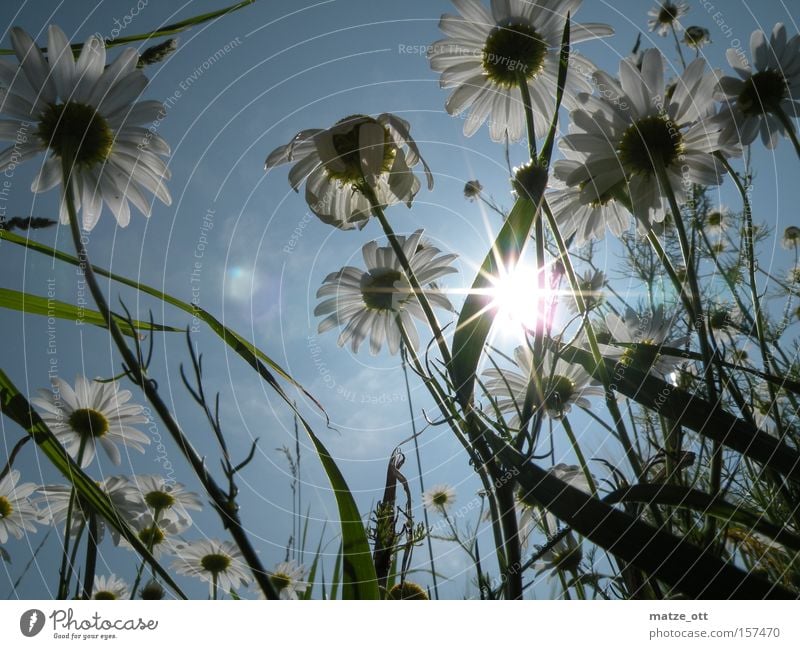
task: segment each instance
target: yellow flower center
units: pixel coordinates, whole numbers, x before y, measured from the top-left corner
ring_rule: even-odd
[[[443,491],[441,491],[432,495],[432,503],[438,507],[443,507],[449,502],[449,497],[447,493]]]
[[[141,530],[138,535],[140,539],[148,548],[152,548],[158,545],[164,541],[165,536],[161,529],[156,525],[151,525]]]
[[[402,276],[399,271],[391,269],[379,269],[367,272],[362,278],[361,285],[362,298],[367,308],[378,310],[392,310],[395,305],[393,298],[396,294],[397,290],[394,286],[395,282],[401,280]]]
[[[570,379],[561,375],[553,375],[548,382],[545,398],[545,407],[550,415],[557,418],[562,417],[566,406],[574,395],[575,391],[575,385]]]
[[[6,497],[0,496],[0,519],[4,519],[9,517],[12,513],[14,511],[9,500]]]
[[[774,70],[767,70],[753,74],[746,82],[744,88],[740,93],[738,99],[738,106],[746,116],[755,116],[776,111],[780,104],[788,95],[787,84],[782,74]]]
[[[340,181],[344,184],[357,184],[363,181],[363,173],[361,161],[360,128],[367,124],[380,124],[371,117],[360,115],[353,115],[340,120],[333,128],[337,130],[332,135],[333,146],[338,156],[337,161],[345,170],[330,164],[326,164],[326,170],[329,177]],[[393,138],[386,127],[380,125],[384,132],[383,155],[381,167],[381,172],[388,172],[392,167],[397,151]],[[349,129],[336,129],[342,126],[349,126]]]
[[[407,581],[401,584],[397,584],[388,592],[388,599],[393,600],[428,600],[429,598],[424,589],[419,585],[415,583]]]
[[[618,149],[620,159],[634,174],[639,173],[649,175],[655,175],[655,163],[660,163],[666,168],[675,162],[683,152],[682,136],[676,125],[661,116],[652,116],[640,120],[630,126],[622,136]]]
[[[98,591],[93,594],[93,599],[98,600],[117,600],[118,598],[116,594],[110,591]]]
[[[81,408],[73,411],[68,418],[68,423],[71,429],[84,438],[88,438],[92,437],[99,438],[105,435],[109,430],[109,424],[108,420],[103,414],[96,410],[88,408]]]
[[[658,349],[654,340],[647,339],[640,342],[632,343],[626,350],[622,356],[621,363],[627,367],[631,366],[645,373],[649,371],[657,361],[660,356]]]
[[[670,25],[678,18],[678,9],[674,4],[667,2],[663,4],[658,16],[657,21],[661,24]]]
[[[167,509],[173,506],[175,502],[175,498],[167,492],[155,490],[148,493],[144,496],[144,500],[149,506],[155,510],[162,511]]]
[[[290,576],[284,573],[273,573],[271,576],[271,580],[275,589],[279,592],[290,586],[292,582]]]
[[[114,139],[114,135],[106,120],[91,106],[76,102],[69,102],[65,104],[49,104],[40,117],[37,135],[42,143],[52,149],[58,157],[73,161],[77,166],[91,167],[104,162],[111,152]]]
[[[483,49],[482,64],[489,78],[498,85],[509,88],[517,85],[520,73],[527,80],[534,78],[543,68],[548,46],[537,31],[529,25],[520,23],[511,23],[493,29],[488,36]]]
[[[203,569],[213,574],[218,574],[227,570],[231,563],[231,559],[226,555],[217,553],[214,553],[203,556],[200,563]]]

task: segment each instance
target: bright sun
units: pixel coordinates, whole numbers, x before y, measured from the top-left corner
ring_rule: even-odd
[[[492,307],[497,309],[496,322],[506,329],[509,325],[517,328],[521,325],[529,329],[535,329],[538,323],[546,321],[555,295],[551,287],[550,273],[546,269],[544,287],[540,288],[538,284],[536,270],[532,267],[521,264],[511,272],[501,271],[500,275],[494,283],[491,293],[493,297]]]

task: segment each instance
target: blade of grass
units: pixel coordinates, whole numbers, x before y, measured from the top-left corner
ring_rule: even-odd
[[[94,310],[88,309],[53,299],[5,288],[0,288],[0,307],[30,314],[81,322],[105,328],[105,323],[101,314]],[[138,336],[139,332],[144,330],[168,332],[182,332],[182,329],[155,323],[151,325],[150,323],[133,320],[133,330],[124,318],[115,313],[120,329],[125,335],[133,337]]]

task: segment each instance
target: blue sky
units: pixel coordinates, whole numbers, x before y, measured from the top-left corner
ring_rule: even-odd
[[[437,179],[433,192],[421,191],[411,211],[400,205],[388,213],[398,233],[422,228],[439,247],[460,253],[460,277],[447,282],[452,286],[471,283],[474,263],[484,255],[499,218],[462,199],[463,183],[476,177],[502,205],[511,206],[503,148],[491,143],[485,128],[469,139],[461,135],[462,121],[444,113],[445,92],[419,51],[442,36],[437,27],[440,14],[453,9],[448,1],[412,0],[400,3],[362,0],[334,0],[319,3],[263,2],[179,36],[179,49],[168,62],[146,69],[151,81],[144,97],[166,101],[170,109],[157,130],[172,146],[172,207],[157,205],[149,221],[136,213],[128,228],[119,230],[108,212],[91,235],[90,252],[94,262],[188,300],[195,289],[201,305],[269,353],[321,401],[331,419],[330,431],[317,411],[298,399],[339,464],[365,515],[381,494],[387,460],[396,444],[410,436],[409,410],[399,358],[337,348],[335,334],[316,335],[315,292],[327,274],[347,264],[361,265],[360,246],[381,234],[376,222],[359,232],[339,232],[320,223],[288,185],[284,168],[265,175],[265,155],[304,128],[325,127],[348,114],[394,112],[411,122],[413,134]],[[235,455],[244,456],[254,438],[260,438],[256,459],[241,476],[243,518],[268,566],[281,559],[291,530],[291,496],[287,466],[277,448],[294,445],[293,421],[284,403],[213,335],[202,330],[194,339],[205,357],[209,391],[221,391],[223,424]],[[92,34],[136,34],[225,5],[219,0],[143,4],[134,17],[135,0],[109,0],[86,4],[82,14],[73,3],[48,1],[0,5],[0,26],[21,25],[44,44],[47,23],[58,23],[74,41]],[[798,32],[788,3],[776,1],[693,1],[686,23],[708,27],[713,43],[704,52],[714,66],[725,69],[724,48],[748,45],[751,30],[784,21],[790,34]],[[673,41],[646,32],[648,2],[587,0],[575,20],[611,23],[615,37],[581,46],[582,54],[613,73],[641,31],[644,46],[659,46],[677,67]],[[797,220],[797,161],[787,141],[771,153],[756,145],[752,162],[757,170],[756,218],[779,230]],[[4,333],[3,368],[29,395],[47,384],[47,320],[3,311],[0,326]],[[177,367],[188,360],[183,338],[175,335],[156,338],[153,372],[185,431],[214,468],[216,453],[211,434],[180,382]],[[60,376],[112,376],[120,367],[103,332],[63,322],[56,328]],[[425,484],[450,483],[457,488],[460,504],[470,504],[478,487],[462,450],[445,427],[430,427],[421,437]],[[76,299],[74,270],[4,244],[0,259],[3,286],[43,295],[54,278],[60,300]],[[303,497],[312,515],[309,545],[315,547],[325,520],[337,518],[326,480],[307,441],[301,437]],[[8,214],[51,216],[58,206],[55,193],[36,196],[27,191],[38,164],[34,162],[14,170]],[[439,543],[439,571],[451,578],[441,589],[449,598],[476,595],[459,549]],[[55,583],[52,560],[57,546],[52,534],[37,565],[16,592],[19,597],[46,597]],[[152,308],[157,321],[185,327],[187,316],[115,286],[107,293],[115,304],[119,296],[143,319]],[[45,531],[6,546],[14,560],[0,571],[0,596],[4,597]],[[153,445],[144,456],[134,453],[118,469],[105,462],[92,466],[93,475],[165,472]],[[18,462],[25,480],[46,484],[58,478],[29,447]],[[217,537],[223,533],[214,515],[202,513],[186,538]],[[129,577],[132,571],[132,554],[102,546],[110,569]],[[785,267],[789,260],[779,246],[764,245],[758,263],[769,269]],[[424,427],[421,409],[436,416],[418,381],[411,388],[417,426]],[[65,228],[34,233],[36,239],[72,252]],[[422,515],[412,446],[406,445],[406,472],[415,491],[415,514]],[[167,443],[167,453],[180,481],[195,484],[179,454]],[[614,246],[601,247],[596,263],[611,272],[616,264]],[[21,432],[3,421],[4,454]],[[720,190],[719,201],[737,207],[729,181]],[[328,557],[337,550],[333,525],[325,533]],[[512,146],[511,164],[525,162],[525,146]],[[575,421],[579,434],[592,436],[589,421]],[[616,459],[615,450],[599,448],[592,455]],[[491,537],[482,534],[482,552],[490,554]],[[558,443],[559,458],[569,462],[565,444]],[[205,588],[182,581],[199,597]],[[418,565],[427,553],[422,546],[414,554]],[[623,293],[641,288],[621,284]]]

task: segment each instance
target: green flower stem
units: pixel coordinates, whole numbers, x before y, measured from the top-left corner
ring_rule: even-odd
[[[682,48],[675,29],[674,22],[670,24],[671,31],[675,41],[677,53],[678,53],[683,70],[685,71],[687,66],[683,53]]]
[[[270,599],[279,599],[257,554],[241,524],[235,505],[209,474],[204,461],[193,447],[173,417],[169,409],[158,393],[155,383],[147,377],[138,360],[128,347],[124,337],[108,306],[90,263],[87,251],[83,243],[77,214],[75,209],[71,174],[72,170],[69,160],[66,156],[62,161],[62,178],[72,237],[78,258],[83,262],[84,277],[99,311],[102,315],[113,340],[120,353],[132,379],[142,390],[171,434],[184,456],[189,462],[212,500],[224,526],[228,529],[265,596]]]
[[[675,224],[691,294],[692,308],[690,326],[697,331],[703,360],[704,378],[709,400],[713,403],[718,403],[719,399],[713,371],[713,359],[715,355],[711,348],[696,274],[694,270],[693,256],[678,203],[663,163],[656,161],[655,170],[660,185],[669,202]],[[721,479],[723,460],[721,443],[714,441],[711,462],[710,491],[712,496],[717,495],[721,488]],[[709,542],[716,526],[716,521],[710,517],[707,522],[708,526],[707,538]]]
[[[580,466],[589,486],[591,494],[596,497],[597,495],[597,489],[596,484],[588,466],[587,462],[567,416],[565,415],[560,421],[566,433],[578,460]]]
[[[410,264],[372,188],[364,182],[360,188],[360,190],[370,203],[371,209],[381,225],[393,250],[405,272],[414,293],[418,300],[436,341],[444,362],[446,366],[450,367],[452,359],[443,334],[433,309]]]
[[[408,376],[406,359],[404,352],[405,344],[401,339],[401,351],[402,367],[408,403],[410,420],[411,426],[421,495],[425,491],[422,466],[418,440],[418,434],[416,429],[414,409],[412,403],[412,398]],[[435,599],[439,599],[438,587],[433,550],[430,535],[426,535],[430,567]],[[423,507],[423,514],[426,530],[430,528],[428,513],[427,508]],[[399,316],[396,320],[401,327]]]
[[[500,524],[500,514],[493,493],[492,485],[493,479],[489,473],[488,462],[484,464],[483,455],[476,450],[480,444],[471,443],[455,422],[461,421],[461,425],[469,430],[469,424],[461,419],[458,412],[447,404],[453,402],[435,380],[427,375],[409,340],[401,321],[397,320],[404,344],[416,373],[423,378],[423,384],[426,386],[448,424],[458,440],[465,449],[488,497],[494,542],[501,571],[505,570],[508,563],[506,559],[504,549],[503,534]],[[470,440],[475,440],[475,435],[470,435]]]
[[[537,151],[534,120],[530,91],[527,80],[523,72],[519,71],[517,74],[517,84],[520,90],[522,98],[526,120],[526,124],[529,148],[529,154],[531,162],[535,162],[538,156]]]
[[[68,562],[72,519],[77,495],[73,485],[70,492],[70,498],[68,503],[67,514],[65,521],[65,526],[61,565],[59,573],[59,585],[57,593],[57,599],[66,599],[69,591],[69,583],[71,579],[68,573],[74,564],[74,561]],[[79,467],[82,463],[83,457],[85,450],[86,438],[82,437],[80,443],[76,461]],[[76,535],[75,543],[77,547],[78,539]]]
[[[800,143],[794,123],[792,121],[780,105],[775,108],[775,113],[785,128],[794,147],[798,158],[800,158]]]
[[[98,529],[97,515],[93,512],[89,512],[89,516],[87,544],[86,549],[86,562],[84,569],[83,598],[87,600],[92,598],[97,559]]]
[[[747,259],[747,267],[751,301],[755,315],[755,326],[761,354],[766,372],[779,375],[780,370],[773,361],[774,360],[766,340],[765,324],[756,282],[755,265],[755,256],[751,205],[746,190],[737,174],[722,155],[718,155],[737,188],[742,198],[745,223],[744,233],[745,255]],[[775,408],[775,420],[779,436],[783,440],[785,432],[778,408]],[[767,386],[772,404],[776,403],[777,393],[773,384],[768,381]]]
[[[560,260],[564,266],[572,292],[576,300],[579,311],[583,314],[583,323],[590,349],[597,365],[606,394],[606,403],[614,422],[618,437],[637,480],[641,478],[644,470],[628,434],[614,394],[610,387],[612,383],[612,378],[609,374],[599,347],[595,333],[589,317],[580,287],[580,283],[573,267],[568,249],[561,235],[555,218],[546,200],[542,201],[542,209],[547,218],[549,227],[556,241],[560,256]]]

